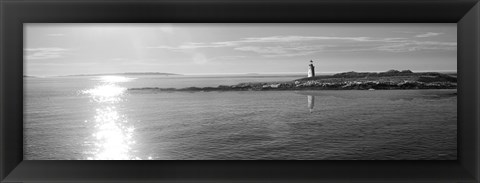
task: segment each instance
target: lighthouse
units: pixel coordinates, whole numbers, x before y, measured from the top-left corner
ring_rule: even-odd
[[[308,75],[307,75],[310,79],[310,77],[314,77],[315,76],[315,72],[313,64],[313,62],[311,59],[308,70]]]

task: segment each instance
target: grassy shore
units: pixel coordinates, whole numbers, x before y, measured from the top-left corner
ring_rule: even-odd
[[[269,82],[247,83],[242,83],[235,85],[221,85],[217,87],[203,87],[173,88],[134,88],[129,90],[138,90],[151,89],[163,91],[241,91],[286,90],[380,90],[403,89],[457,89],[457,79],[456,74],[446,74],[434,72],[423,72],[415,73],[408,70],[401,71],[393,70],[385,72],[347,72],[330,75],[319,76],[307,78],[301,78],[296,80],[284,82]]]

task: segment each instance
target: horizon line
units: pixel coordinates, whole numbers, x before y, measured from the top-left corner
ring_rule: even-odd
[[[292,75],[300,75],[307,74],[304,72],[259,72],[237,73],[180,73],[158,72],[118,72],[116,73],[102,73],[80,74],[58,75],[31,75],[25,74],[22,76],[33,77],[61,77],[84,76],[92,76],[111,75],[132,74],[132,73],[141,75],[142,74],[150,74],[155,73],[168,75],[187,76],[195,76],[218,75],[272,75],[277,75],[281,74]],[[322,75],[328,74],[332,74],[348,72],[385,72],[389,70],[375,71],[365,71],[363,70],[359,71],[351,70],[349,71],[336,71],[320,72],[316,72],[314,73]],[[410,70],[413,72],[453,72],[457,73],[459,71],[455,70]]]

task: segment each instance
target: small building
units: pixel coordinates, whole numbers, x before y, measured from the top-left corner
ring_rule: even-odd
[[[313,62],[311,59],[308,70],[308,74],[307,77],[315,77],[315,69],[313,63]]]

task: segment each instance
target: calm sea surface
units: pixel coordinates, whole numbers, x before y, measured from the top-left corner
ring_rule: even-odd
[[[306,159],[329,160],[447,160],[456,159],[457,111],[457,101],[456,90],[391,90],[361,91],[357,90],[341,91],[241,91],[219,92],[158,92],[151,90],[128,90],[128,88],[158,87],[165,88],[201,87],[236,84],[242,82],[275,81],[290,81],[300,76],[250,76],[208,77],[164,76],[87,76],[79,77],[25,78],[24,139],[24,158],[28,160],[140,159],[170,160],[199,159]]]

